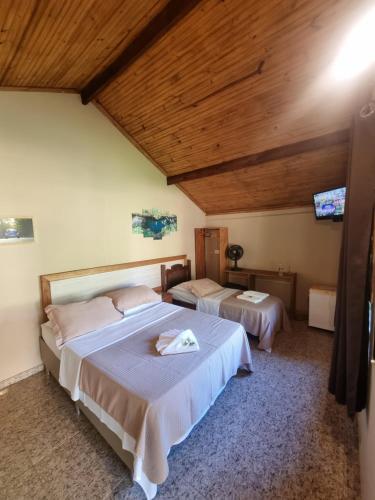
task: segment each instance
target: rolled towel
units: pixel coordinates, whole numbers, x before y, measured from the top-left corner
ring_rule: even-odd
[[[238,299],[247,301],[252,303],[257,304],[263,301],[267,297],[254,297],[249,295],[241,294],[237,296]]]
[[[161,355],[175,354],[182,353],[198,351],[199,347],[198,341],[193,333],[190,329],[182,330],[175,329],[164,332],[160,335],[158,340],[156,344],[156,348]]]
[[[267,298],[270,295],[267,293],[252,290],[248,290],[243,292],[244,295],[249,296],[256,299],[260,298],[263,299]]]

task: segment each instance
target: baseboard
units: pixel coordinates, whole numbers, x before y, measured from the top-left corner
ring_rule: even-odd
[[[0,381],[0,390],[1,390],[24,379],[29,377],[43,370],[44,366],[43,364],[39,364],[39,365],[22,372],[2,381]]]

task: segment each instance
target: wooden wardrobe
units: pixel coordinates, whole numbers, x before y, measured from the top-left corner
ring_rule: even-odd
[[[226,252],[228,245],[228,228],[224,227],[220,227],[216,228],[195,228],[195,253],[196,275],[196,279],[209,278],[223,285],[226,281],[225,270],[227,266],[227,261]]]

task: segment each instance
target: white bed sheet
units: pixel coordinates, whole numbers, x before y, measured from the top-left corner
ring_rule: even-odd
[[[198,311],[217,316],[219,316],[220,304],[221,302],[237,292],[237,289],[229,288],[225,288],[220,291],[198,299],[197,306]]]
[[[131,316],[123,318],[119,321],[104,328],[79,337],[69,341],[64,344],[61,350],[61,360],[59,378],[59,383],[71,393],[71,398],[76,402],[79,398],[79,377],[81,365],[83,358],[126,337],[135,333],[143,328],[156,322],[171,314],[175,314],[178,310],[175,306],[162,302],[156,305]],[[118,329],[119,324],[124,326]]]
[[[173,287],[168,290],[168,294],[169,293],[172,295],[173,299],[191,304],[192,304],[196,305],[198,301],[198,298],[191,292],[185,288],[181,287],[178,285],[174,287]]]
[[[61,352],[59,348],[57,347],[56,342],[56,336],[54,333],[49,321],[41,325],[41,335],[43,339],[47,345],[52,351],[58,359],[61,359]]]

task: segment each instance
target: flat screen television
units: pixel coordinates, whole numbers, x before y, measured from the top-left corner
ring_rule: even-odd
[[[315,211],[315,215],[317,220],[331,219],[334,220],[342,220],[344,215],[345,205],[346,187],[340,187],[332,190],[321,192],[313,194],[313,199]]]

